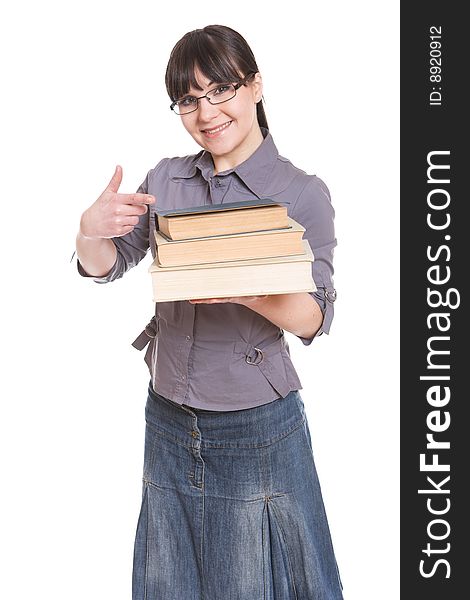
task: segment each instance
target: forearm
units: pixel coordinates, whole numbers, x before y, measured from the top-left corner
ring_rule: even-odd
[[[101,277],[107,274],[111,269],[115,263],[117,256],[117,249],[112,239],[106,238],[88,238],[84,236],[79,232],[76,239],[76,250],[79,261],[84,270],[91,276],[96,277]]]
[[[239,303],[244,305],[260,314],[279,327],[301,337],[311,337],[320,329],[323,319],[323,315],[317,302],[306,292],[302,293],[298,293],[274,295],[270,295],[251,301],[248,298],[245,302],[243,297],[239,298]]]

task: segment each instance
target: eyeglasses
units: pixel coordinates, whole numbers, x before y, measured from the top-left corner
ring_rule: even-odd
[[[210,90],[204,95],[199,97],[187,96],[179,100],[173,102],[170,106],[171,110],[178,115],[188,114],[197,110],[201,99],[206,98],[210,104],[216,105],[231,100],[236,96],[236,92],[242,85],[246,85],[247,81],[256,73],[250,73],[243,79],[237,83],[233,84],[221,84]]]

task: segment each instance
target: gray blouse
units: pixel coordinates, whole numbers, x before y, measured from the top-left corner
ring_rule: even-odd
[[[283,330],[251,309],[235,303],[191,304],[187,301],[155,303],[155,315],[132,345],[141,350],[147,346],[145,360],[149,368],[152,387],[159,394],[177,403],[204,409],[222,411],[246,409],[272,401],[302,387],[292,362]],[[336,245],[334,229],[334,212],[328,190],[322,180],[301,170],[279,154],[270,133],[262,127],[264,141],[248,159],[236,167],[214,175],[214,166],[210,153],[202,151],[195,155],[163,159],[149,172],[137,191],[154,195],[157,200],[141,218],[133,231],[121,237],[113,238],[117,251],[117,260],[107,276],[92,278],[99,283],[107,283],[121,277],[144,258],[149,248],[154,258],[156,253],[155,241],[152,229],[155,225],[155,208],[166,209],[233,202],[247,199],[270,198],[286,206],[288,215],[305,227],[303,238],[308,240],[313,251],[312,275],[318,291],[310,293],[320,306],[324,315],[322,327],[313,338],[299,338],[307,346],[314,338],[329,331],[333,315],[333,305],[336,295],[333,285],[333,250]],[[77,260],[78,271],[83,276],[88,276]]]

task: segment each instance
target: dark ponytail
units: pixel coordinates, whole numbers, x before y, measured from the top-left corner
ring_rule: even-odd
[[[256,107],[257,111],[257,115],[259,126],[269,130],[269,129],[265,112],[263,104],[263,98],[262,100],[258,102]]]
[[[258,67],[252,51],[245,39],[236,31],[226,26],[218,25],[211,25],[187,33],[179,40],[172,50],[166,71],[165,80],[167,91],[172,102],[187,94],[190,88],[201,89],[195,78],[195,67],[199,69],[206,78],[215,83],[223,83],[242,79],[249,74],[258,72]],[[269,129],[262,99],[256,105],[259,126]]]

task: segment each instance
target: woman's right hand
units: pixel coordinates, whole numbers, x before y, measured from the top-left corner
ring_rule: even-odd
[[[151,195],[140,193],[128,194],[118,193],[119,187],[122,181],[122,167],[117,165],[114,173],[107,187],[99,197],[82,215],[80,222],[80,233],[84,238],[95,239],[119,237],[132,231],[139,221],[139,217],[148,211],[147,205],[155,202],[155,197]]]

